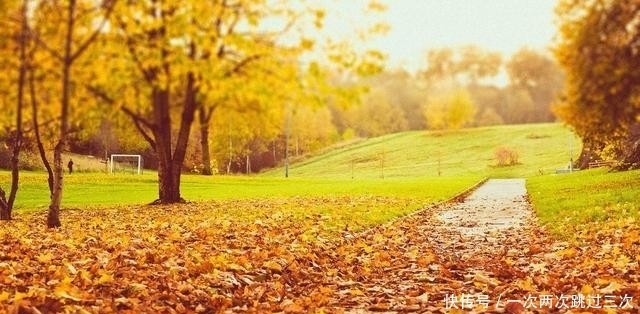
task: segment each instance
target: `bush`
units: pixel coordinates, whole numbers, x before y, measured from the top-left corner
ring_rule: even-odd
[[[494,156],[496,160],[497,166],[504,167],[519,164],[519,154],[513,149],[505,147],[498,147],[494,152]]]
[[[19,169],[22,170],[32,171],[35,170],[40,170],[44,169],[42,162],[37,152],[34,152],[26,150],[21,150],[19,158]],[[0,169],[4,169],[7,170],[11,169],[11,160],[12,152],[10,148],[3,145],[0,148]]]

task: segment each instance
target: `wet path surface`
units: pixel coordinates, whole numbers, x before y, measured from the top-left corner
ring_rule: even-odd
[[[512,228],[523,227],[531,212],[530,207],[526,199],[525,179],[493,179],[488,181],[465,199],[463,203],[455,204],[443,212],[439,216],[448,228],[454,229],[466,237],[483,237],[490,234]]]
[[[523,249],[525,242],[513,247],[505,247],[504,244],[511,243],[515,240],[526,241],[525,235],[521,232],[534,220],[532,211],[526,197],[525,179],[491,179],[477,189],[462,202],[443,209],[436,217],[443,222],[436,227],[439,235],[436,247],[440,254],[449,256],[453,258],[473,258],[479,255],[485,256],[495,254],[496,250],[516,256],[518,249]]]

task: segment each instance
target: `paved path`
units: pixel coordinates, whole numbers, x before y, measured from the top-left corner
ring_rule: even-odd
[[[526,199],[525,179],[491,179],[475,191],[461,203],[454,205],[440,214],[440,218],[444,221],[447,227],[459,232],[464,236],[473,237],[483,236],[515,227],[522,227],[531,213],[530,207]]]
[[[437,216],[442,223],[436,227],[439,237],[435,238],[436,242],[435,249],[440,255],[449,259],[461,259],[469,262],[467,266],[474,265],[465,271],[472,274],[480,270],[490,270],[492,265],[486,265],[486,258],[505,257],[517,258],[522,256],[522,252],[528,248],[531,239],[526,231],[535,218],[526,197],[527,193],[524,179],[491,179],[477,189],[462,202],[443,209]]]

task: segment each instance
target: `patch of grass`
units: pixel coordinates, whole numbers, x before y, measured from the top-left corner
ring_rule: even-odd
[[[617,224],[618,221],[640,219],[640,171],[616,172],[609,172],[605,169],[596,169],[560,175],[548,175],[529,178],[527,184],[532,203],[536,210],[540,222],[550,230],[556,237],[566,239],[573,239],[575,234],[585,228],[589,228],[594,225]]]

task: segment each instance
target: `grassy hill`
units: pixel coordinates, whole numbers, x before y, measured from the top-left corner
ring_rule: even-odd
[[[527,177],[556,172],[555,168],[566,167],[568,160],[570,138],[577,147],[579,143],[567,129],[558,124],[535,124],[531,125],[501,126],[445,132],[431,132],[421,131],[400,133],[348,143],[291,165],[289,178],[285,179],[282,167],[254,176],[215,176],[183,175],[181,187],[183,196],[188,200],[201,201],[211,200],[283,198],[294,197],[315,197],[371,195],[398,198],[411,199],[411,203],[401,213],[414,210],[425,204],[444,199],[474,184],[484,177]],[[107,174],[103,173],[105,165],[96,158],[70,155],[64,158],[74,158],[76,173],[66,176],[63,205],[74,207],[143,204],[154,200],[157,195],[157,173],[147,170],[142,176],[129,173]],[[16,204],[17,208],[24,209],[44,208],[49,202],[45,172],[38,171],[21,173],[21,186]],[[495,167],[494,149],[505,146],[517,151],[520,157],[520,164],[508,167]],[[9,171],[0,171],[0,182],[9,182]],[[574,154],[580,151],[574,146]]]
[[[291,177],[320,178],[352,178],[356,179],[437,176],[447,176],[526,177],[554,172],[556,168],[568,167],[570,149],[575,159],[579,153],[580,141],[570,130],[559,124],[531,124],[527,125],[509,125],[449,131],[417,131],[392,134],[357,142],[290,165],[289,173]],[[508,148],[517,152],[519,156],[519,164],[507,167],[496,167],[495,150],[501,147]],[[283,176],[284,170],[279,168],[267,171],[260,175],[271,177]]]

